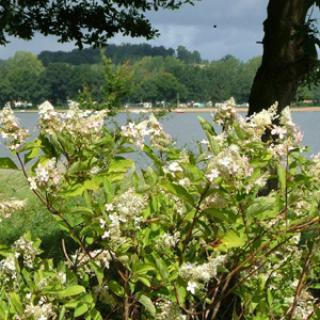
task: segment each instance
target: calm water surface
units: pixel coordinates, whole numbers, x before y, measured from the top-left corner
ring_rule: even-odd
[[[211,113],[169,113],[159,119],[166,131],[176,140],[178,145],[192,148],[196,141],[203,139],[204,135],[202,131],[197,117],[200,116],[208,120],[212,119]],[[313,153],[320,152],[320,112],[293,112],[292,114],[294,122],[301,128],[304,134],[304,138],[303,140],[304,144],[311,147]],[[38,117],[37,113],[18,113],[17,115],[21,122],[22,126],[28,128],[33,135],[37,135],[37,127],[36,125]],[[117,115],[114,119],[120,126],[130,120],[136,120],[141,119],[144,117],[148,117],[148,114],[142,114],[122,113]],[[9,154],[2,145],[0,148],[0,157],[8,156]],[[113,121],[107,120],[109,123]]]

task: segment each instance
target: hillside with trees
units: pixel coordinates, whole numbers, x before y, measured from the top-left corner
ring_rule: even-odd
[[[210,101],[214,103],[223,101],[233,96],[238,103],[244,103],[248,101],[254,76],[260,64],[261,59],[257,57],[244,62],[230,55],[218,60],[210,61],[203,60],[198,51],[190,51],[181,45],[177,48],[154,47],[148,44],[123,44],[121,45],[109,45],[106,50],[93,49],[75,50],[68,52],[55,52],[43,51],[37,56],[27,52],[18,52],[12,57],[0,63],[0,102],[1,106],[10,101],[25,101],[36,105],[47,99],[56,105],[65,106],[68,100],[77,100],[89,97],[103,107],[113,106],[118,107],[128,103],[134,104],[144,102],[164,102],[168,105],[175,105],[177,100],[182,103],[197,102],[206,103]],[[298,98],[313,100],[318,98],[320,94],[318,88],[300,88]]]

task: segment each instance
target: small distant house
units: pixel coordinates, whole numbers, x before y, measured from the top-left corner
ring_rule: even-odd
[[[47,100],[45,101],[38,106],[38,108],[49,109],[55,107]]]

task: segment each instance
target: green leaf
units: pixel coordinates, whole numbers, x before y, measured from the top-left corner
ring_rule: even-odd
[[[72,186],[71,187],[68,191],[63,192],[60,194],[66,196],[70,197],[73,197],[82,195],[85,191],[89,190],[94,191],[98,190],[104,179],[104,177],[98,176],[94,177],[94,178],[87,180],[80,184],[76,184]]]
[[[136,266],[135,265],[134,271],[133,269],[134,274],[138,275],[142,275],[148,273],[150,271],[151,271],[155,270],[154,266],[153,266],[149,264],[140,264]]]
[[[31,142],[24,146],[26,147],[22,149],[29,150],[29,151],[24,157],[25,163],[27,163],[31,160],[37,157],[39,154],[41,150],[42,146],[41,140],[40,139],[36,139],[36,140]]]
[[[84,287],[79,285],[73,285],[63,290],[58,292],[58,297],[62,299],[63,298],[75,296],[85,292],[86,291]]]
[[[121,159],[117,158],[119,159],[113,159],[110,164],[108,172],[109,174],[118,173],[126,173],[129,169],[134,168],[135,165],[133,161],[129,159]]]
[[[138,282],[139,281],[146,286],[149,287],[151,286],[151,283],[149,279],[145,277],[141,276],[139,276],[134,279]]]
[[[277,171],[280,187],[282,191],[285,191],[287,182],[286,179],[287,181],[286,173],[286,169],[280,164],[279,163],[277,167]]]
[[[138,300],[152,316],[155,316],[156,312],[155,306],[153,304],[152,300],[148,297],[142,294],[139,298]]]
[[[79,317],[86,313],[89,309],[88,305],[86,304],[81,304],[79,305],[78,305],[74,311],[74,317]]]
[[[170,182],[171,181],[164,181],[161,183],[161,187],[167,191],[183,199],[193,206],[194,206],[194,200],[191,194],[189,194],[187,190],[181,186]]]
[[[241,247],[245,244],[246,240],[244,234],[239,234],[235,231],[234,230],[230,230],[220,239],[221,243],[217,248],[219,250],[225,250],[233,248]]]
[[[11,159],[7,157],[3,157],[5,158],[0,158],[0,168],[5,169],[18,169],[18,168],[14,161]]]
[[[65,318],[65,310],[66,310],[65,306],[62,306],[61,310],[59,314],[58,320],[64,320]]]
[[[216,136],[216,133],[214,128],[212,124],[211,124],[205,119],[200,116],[197,117],[203,130],[206,134],[208,136]]]
[[[150,147],[145,145],[143,150],[148,157],[153,160],[155,164],[159,167],[162,167],[162,163],[160,159],[153,151]]]
[[[13,308],[16,313],[18,314],[22,314],[23,310],[23,306],[20,299],[19,295],[14,292],[10,292],[12,293],[9,293],[10,300],[10,304]]]
[[[268,195],[270,196],[256,198],[253,202],[248,208],[246,213],[248,218],[260,219],[267,219],[276,217],[279,212],[281,211],[282,207],[282,202],[280,198],[273,194]]]
[[[217,220],[220,222],[225,222],[232,223],[236,220],[236,216],[232,211],[224,209],[215,208],[211,207],[213,208],[208,208],[202,211],[202,213],[203,215],[215,220]]]
[[[182,281],[178,279],[178,281],[176,285],[177,295],[179,299],[180,304],[183,305],[184,305],[187,297],[187,291],[185,287],[185,285]]]
[[[124,289],[119,283],[114,280],[112,280],[108,285],[108,286],[113,293],[120,297],[123,297],[124,295]]]

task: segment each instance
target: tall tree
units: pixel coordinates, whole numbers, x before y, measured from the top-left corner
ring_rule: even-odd
[[[17,52],[14,56],[3,63],[0,68],[0,88],[1,96],[0,101],[2,104],[8,101],[20,100],[37,103],[41,97],[43,87],[40,82],[40,79],[44,71],[44,68],[40,60],[34,55],[28,52]]]
[[[270,106],[277,101],[279,104],[279,111],[291,103],[295,96],[300,82],[310,75],[317,64],[317,59],[316,42],[317,44],[316,32],[312,25],[312,20],[308,20],[308,12],[313,5],[320,5],[320,0],[269,0],[268,9],[267,11],[268,15],[264,23],[263,56],[261,65],[257,73],[252,87],[249,101],[250,105],[249,114],[259,111]]]

